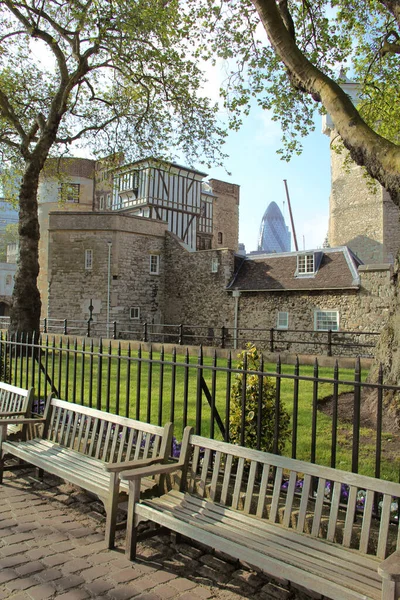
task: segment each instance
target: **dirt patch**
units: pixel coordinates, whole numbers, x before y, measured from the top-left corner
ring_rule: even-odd
[[[383,409],[382,428],[382,460],[398,460],[400,455],[400,430],[397,418],[388,410]],[[364,394],[361,399],[360,420],[360,425],[362,429],[360,436],[360,446],[365,445],[370,445],[375,446],[376,442],[376,393],[373,395]],[[338,396],[338,432],[341,433],[341,424],[353,424],[354,412],[354,393],[345,393]],[[319,401],[318,407],[321,412],[328,415],[332,418],[334,408],[333,397],[330,396]]]

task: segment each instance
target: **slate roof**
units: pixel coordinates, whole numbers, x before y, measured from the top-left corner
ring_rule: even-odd
[[[300,252],[260,255],[254,257],[238,257],[234,277],[228,286],[228,290],[253,291],[287,291],[306,290],[359,289],[359,278],[357,269],[361,262],[347,247],[340,247]],[[317,270],[313,276],[296,275],[297,265],[297,256],[310,253],[319,254],[316,258]]]

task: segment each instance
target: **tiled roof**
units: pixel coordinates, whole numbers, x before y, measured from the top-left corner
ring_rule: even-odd
[[[237,261],[237,267],[236,274],[227,289],[231,290],[250,291],[309,290],[338,289],[359,288],[359,282],[357,268],[360,262],[347,247],[300,252],[264,255],[256,258],[245,258]],[[297,264],[297,255],[313,253],[320,253],[321,259],[316,273],[312,276],[296,276]]]

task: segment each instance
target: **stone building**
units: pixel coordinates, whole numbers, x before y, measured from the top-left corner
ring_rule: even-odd
[[[87,320],[92,302],[92,318],[108,323],[116,319],[127,330],[142,322],[161,323],[174,317],[175,306],[166,297],[165,273],[175,272],[178,280],[182,275],[176,265],[165,270],[172,253],[167,250],[174,243],[185,250],[186,264],[179,267],[186,272],[198,260],[207,264],[215,282],[222,268],[223,249],[229,246],[231,255],[238,249],[239,186],[213,179],[206,181],[202,172],[164,161],[148,159],[125,165],[118,156],[114,161],[93,161],[82,159],[66,159],[49,162],[42,176],[39,191],[39,217],[41,236],[39,251],[40,273],[38,284],[42,299],[42,317],[57,319]],[[222,296],[231,274],[224,266],[225,280],[218,292]],[[168,298],[174,298],[174,281],[169,279]],[[198,282],[192,278],[188,287],[194,289]],[[203,252],[206,258],[196,258]]]
[[[386,190],[367,176],[365,169],[356,165],[350,158],[348,152],[344,147],[329,115],[325,115],[323,121],[323,131],[330,139],[331,169],[331,191],[329,203],[329,227],[328,236],[330,247],[336,247],[346,245],[366,264],[380,264],[388,262],[392,264],[400,248],[400,215],[399,208],[394,204]],[[358,101],[358,85],[347,80],[342,86],[356,105]]]
[[[237,338],[237,328],[291,330],[317,332],[329,330],[379,331],[387,315],[392,289],[392,272],[390,263],[364,264],[347,246],[302,252],[244,255],[238,252],[239,186],[216,180],[205,181],[205,173],[151,158],[125,166],[118,156],[113,163],[72,159],[65,162],[63,179],[59,180],[51,169],[45,170],[39,194],[41,235],[40,258],[40,288],[43,304],[43,316],[85,323],[91,315],[94,324],[106,324],[108,335],[113,321],[118,322],[118,330],[122,337],[133,337],[143,324],[182,324],[205,327],[210,331],[224,326],[232,337]],[[305,351],[305,347],[299,346],[296,351]]]

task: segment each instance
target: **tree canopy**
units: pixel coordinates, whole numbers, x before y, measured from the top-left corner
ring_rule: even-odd
[[[398,130],[399,102],[400,4],[398,0],[272,0],[229,0],[222,2],[211,0],[192,0],[192,11],[199,23],[199,53],[206,57],[218,56],[228,60],[232,68],[223,91],[227,107],[232,111],[231,124],[236,127],[254,99],[263,107],[272,111],[273,119],[281,121],[283,133],[283,157],[288,159],[293,153],[301,151],[301,136],[307,134],[314,125],[313,117],[316,110],[329,112],[337,130],[355,162],[363,167],[388,190],[396,204],[400,203],[400,154]],[[340,85],[347,75],[360,86],[360,103],[356,109]]]
[[[2,162],[20,176],[19,211],[20,260],[15,282],[11,320],[12,330],[28,333],[39,330],[40,298],[37,288],[39,228],[37,214],[37,193],[39,177],[47,157],[68,153],[73,143],[90,144],[90,149],[103,155],[123,151],[126,157],[153,155],[171,156],[173,147],[191,163],[197,159],[220,162],[223,133],[216,123],[216,109],[202,94],[202,75],[194,60],[190,60],[187,23],[177,0],[0,0],[0,150]]]

